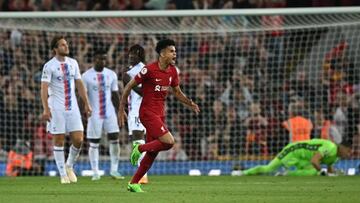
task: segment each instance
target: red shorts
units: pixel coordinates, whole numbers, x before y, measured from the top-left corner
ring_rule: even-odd
[[[160,116],[153,114],[144,113],[143,115],[140,115],[140,118],[141,122],[146,129],[146,142],[149,142],[153,140],[157,139],[165,134],[169,132],[165,124],[165,118],[164,116]]]

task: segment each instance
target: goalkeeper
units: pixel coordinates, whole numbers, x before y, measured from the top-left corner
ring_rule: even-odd
[[[334,170],[333,165],[338,159],[338,157],[345,158],[345,159],[350,158],[351,154],[351,147],[349,143],[344,143],[337,145],[329,140],[319,139],[313,139],[311,140],[298,142],[289,144],[267,165],[258,166],[242,171],[242,175],[248,175],[267,174],[275,171],[282,166],[287,168],[286,175],[291,176],[304,176],[327,175],[323,171],[321,174],[321,164],[327,165],[327,171],[329,175],[334,174]],[[295,168],[295,170],[290,170],[288,169]]]

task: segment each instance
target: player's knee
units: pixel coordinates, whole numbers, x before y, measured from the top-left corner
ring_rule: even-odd
[[[172,147],[175,143],[175,140],[173,139],[167,139],[169,140],[161,141],[162,143]]]
[[[80,148],[82,147],[82,142],[74,142],[73,145],[74,147],[79,149]]]
[[[174,145],[175,144],[175,140],[173,136],[171,136],[169,140],[170,140],[169,144]]]
[[[170,145],[174,145],[175,144],[175,140],[172,138],[168,144]]]
[[[118,140],[119,136],[119,134],[117,133],[109,133],[108,136],[109,140]]]
[[[144,133],[145,135],[144,131],[134,130],[132,132],[133,140],[140,140],[144,139],[145,136]]]
[[[64,142],[54,141],[54,146],[59,147],[64,147]]]
[[[165,144],[173,145],[175,144],[175,140],[173,136],[169,133],[159,138],[159,140],[163,143],[167,143]]]
[[[64,136],[62,135],[55,135],[53,139],[54,141],[54,145],[58,147],[63,147],[64,145]]]
[[[169,142],[171,143],[162,143],[163,147],[162,151],[163,150],[167,150],[171,149],[174,145],[174,141],[173,143]]]
[[[83,142],[83,133],[82,131],[79,131],[71,133],[71,139],[72,143],[76,148],[80,148]]]
[[[167,144],[169,143],[165,144],[166,150],[172,149],[171,148],[175,145],[173,144]]]
[[[83,138],[75,138],[74,140],[73,138],[73,143],[72,144],[77,148],[81,148],[83,142]]]

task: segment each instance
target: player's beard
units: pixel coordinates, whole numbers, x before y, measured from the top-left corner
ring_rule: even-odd
[[[64,57],[69,55],[69,52],[65,53],[67,52],[63,52],[63,53],[58,54]]]
[[[176,59],[172,58],[171,57],[169,64],[173,65],[173,67],[176,63]]]
[[[105,66],[95,66],[94,69],[99,72],[102,72]]]

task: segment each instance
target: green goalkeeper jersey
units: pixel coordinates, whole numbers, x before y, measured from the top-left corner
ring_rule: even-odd
[[[312,139],[312,140],[293,143],[288,144],[277,156],[280,160],[291,157],[293,159],[297,159],[303,161],[309,161],[309,164],[314,155],[318,152],[322,155],[321,163],[323,164],[330,165],[334,164],[337,160],[337,145],[332,142],[328,140],[318,139]]]

